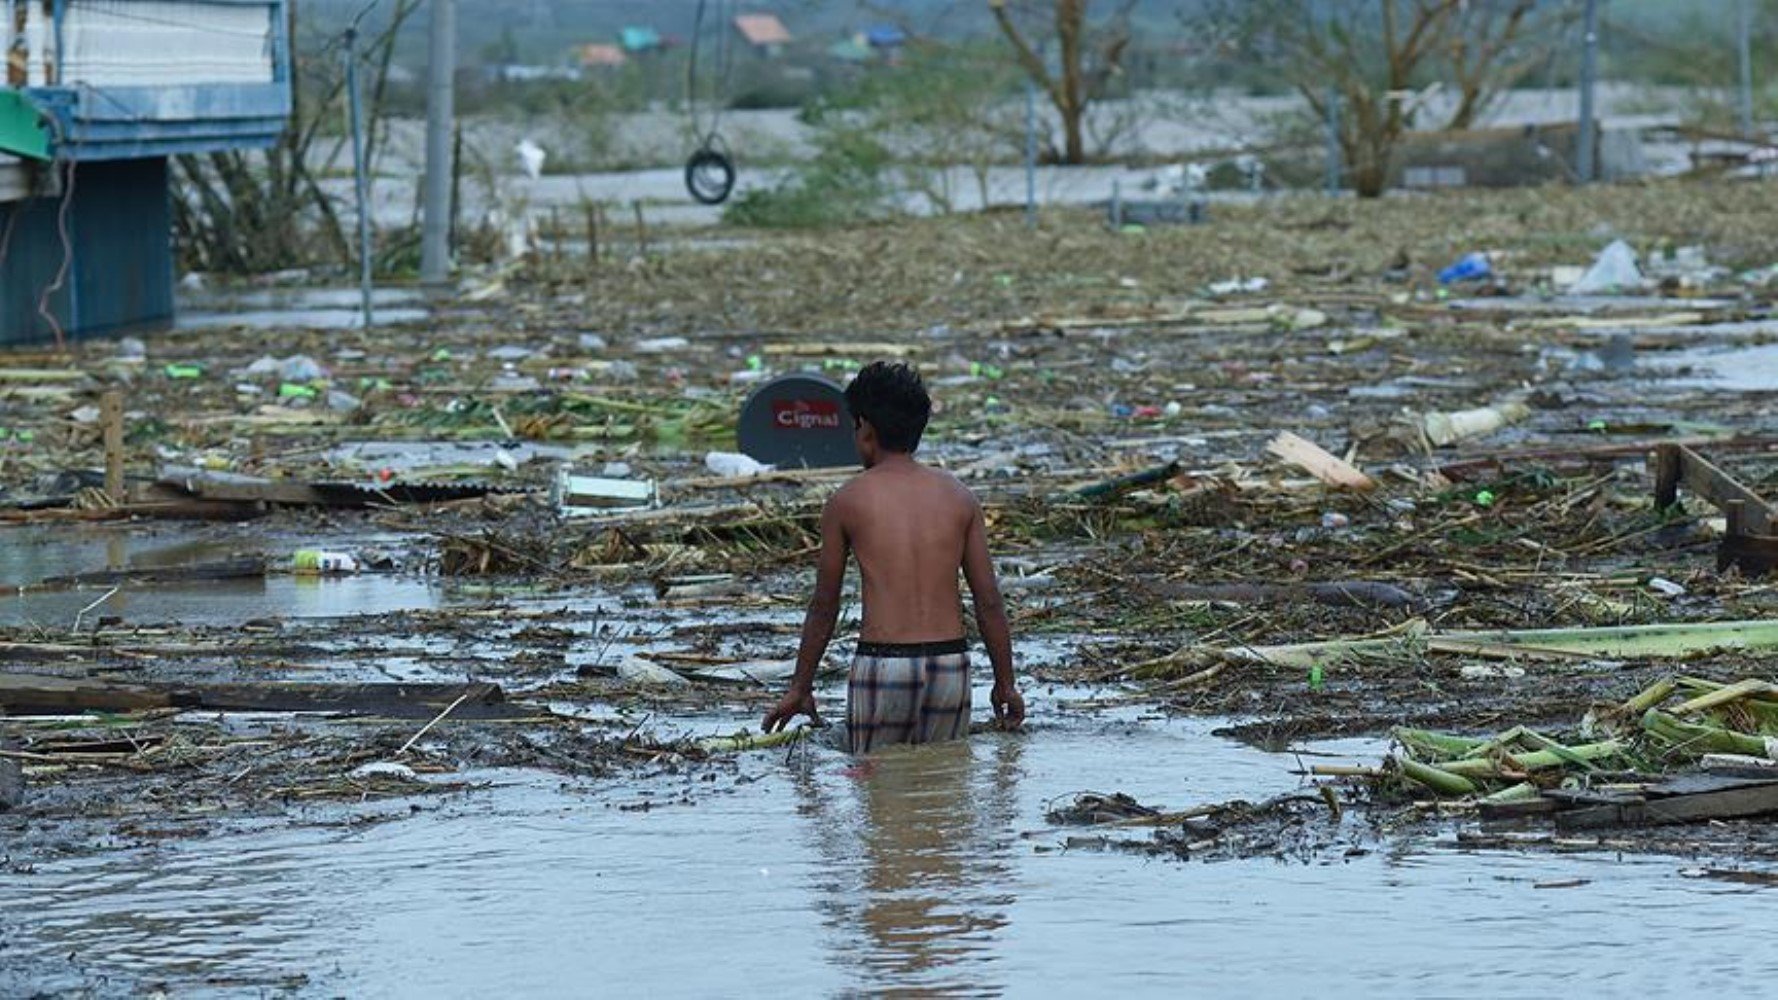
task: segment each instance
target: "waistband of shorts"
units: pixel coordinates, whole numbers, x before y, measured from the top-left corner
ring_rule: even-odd
[[[855,655],[860,657],[911,658],[965,654],[968,650],[967,640],[961,637],[953,640],[908,643],[860,641],[856,644]]]

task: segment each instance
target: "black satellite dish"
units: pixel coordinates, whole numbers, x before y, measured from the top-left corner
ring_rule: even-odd
[[[779,376],[757,387],[744,403],[737,426],[737,439],[740,450],[751,458],[781,469],[852,466],[861,462],[855,445],[853,421],[840,386],[816,374],[795,373]]]

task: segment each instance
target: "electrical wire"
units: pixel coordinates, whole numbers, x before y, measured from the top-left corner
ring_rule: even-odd
[[[700,147],[710,147],[716,139],[731,83],[734,63],[733,42],[727,27],[732,19],[725,12],[733,13],[734,0],[716,0],[716,25],[710,47],[715,61],[715,76],[710,95],[711,115],[709,129],[699,127],[699,53],[705,47],[704,24],[711,0],[700,0],[694,19],[691,49],[688,61],[687,88],[687,103],[692,122],[692,128]]]
[[[52,330],[58,352],[66,350],[64,330],[49,306],[50,298],[63,288],[73,263],[73,250],[68,218],[76,186],[77,162],[72,158],[63,159],[58,156],[58,162],[64,163],[64,174],[63,195],[57,213],[57,231],[62,244],[63,254],[61,263],[53,281],[44,288],[38,300],[38,314]]]

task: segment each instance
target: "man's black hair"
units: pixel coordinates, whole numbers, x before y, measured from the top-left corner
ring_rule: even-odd
[[[920,375],[909,364],[877,361],[865,366],[845,390],[847,405],[854,419],[868,421],[875,430],[879,444],[888,451],[910,454],[915,451],[930,417],[931,401]]]

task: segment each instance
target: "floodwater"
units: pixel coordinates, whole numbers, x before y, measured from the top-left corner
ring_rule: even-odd
[[[313,288],[301,287],[242,291],[182,293],[176,326],[186,330],[234,328],[338,330],[362,328],[361,292],[355,288]],[[409,288],[376,288],[372,295],[372,322],[380,326],[421,323],[429,317],[420,292]]]
[[[1606,996],[1717,992],[1778,975],[1778,956],[1763,949],[1700,946],[1742,936],[1768,912],[1771,889],[1686,878],[1673,858],[1460,852],[1447,842],[1403,843],[1360,856],[1191,863],[1066,845],[1085,829],[1048,826],[1045,805],[1080,790],[1122,790],[1168,808],[1295,789],[1294,755],[1266,753],[1211,736],[1214,720],[1165,721],[1125,711],[1072,712],[1055,696],[1035,691],[1031,732],[881,754],[865,765],[817,745],[744,755],[737,770],[667,772],[620,783],[585,784],[527,772],[482,773],[490,788],[436,800],[364,808],[404,818],[349,827],[318,811],[310,824],[53,861],[0,879],[0,993],[83,988],[127,995],[164,982],[179,997],[259,992],[350,996],[825,995],[890,992],[954,995],[1221,995]],[[1313,748],[1345,760],[1375,759],[1378,743],[1350,741]],[[728,732],[745,720],[708,718],[691,724],[699,732]]]
[[[1673,363],[1689,368],[1701,385],[1732,392],[1763,392],[1778,391],[1778,344],[1764,344],[1755,346],[1725,349],[1719,348],[1703,348],[1682,352],[1673,356]]]
[[[263,555],[273,564],[285,562],[296,548],[326,548],[343,538],[327,535],[282,540],[266,538],[262,530],[249,526],[170,527],[166,526],[57,525],[0,528],[0,625],[72,626],[78,617],[88,623],[101,616],[120,616],[132,623],[161,622],[224,625],[264,616],[325,617],[436,607],[444,598],[439,582],[419,575],[375,574],[319,578],[277,574],[219,581],[126,583],[115,589],[109,584],[45,590],[27,589],[48,577],[109,570],[165,568]],[[361,535],[350,536],[351,551],[376,542]]]

